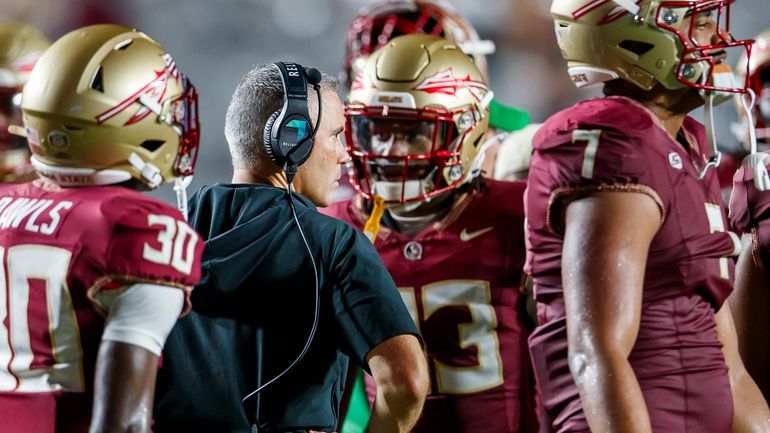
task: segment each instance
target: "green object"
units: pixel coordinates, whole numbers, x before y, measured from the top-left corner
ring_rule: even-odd
[[[342,424],[342,428],[340,433],[364,433],[370,419],[371,411],[365,387],[363,371],[359,369],[351,393],[351,397],[346,417]]]
[[[531,123],[531,118],[528,112],[517,108],[504,105],[493,99],[490,104],[490,126],[496,129],[511,132],[519,130]]]

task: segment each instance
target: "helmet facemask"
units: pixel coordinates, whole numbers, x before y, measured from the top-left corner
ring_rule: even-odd
[[[654,14],[656,25],[661,29],[672,33],[681,45],[677,66],[674,72],[677,80],[684,85],[698,89],[704,98],[716,93],[715,104],[729,100],[733,94],[746,92],[747,82],[738,83],[730,66],[726,61],[730,52],[741,51],[735,55],[748,55],[753,40],[735,40],[730,33],[730,6],[735,0],[708,0],[706,1],[664,1],[659,3]],[[700,27],[711,27],[713,25],[715,37],[707,44],[702,44],[697,40],[696,33]]]
[[[181,177],[193,175],[193,170],[197,160],[200,134],[198,107],[198,91],[188,78],[182,74],[174,72],[179,75],[174,78],[181,81],[183,90],[179,98],[173,100],[166,100],[162,106],[145,94],[138,96],[136,102],[140,103],[157,116],[157,121],[168,124],[179,136],[179,143],[177,155],[173,166],[175,174]]]
[[[462,164],[462,145],[475,145],[464,141],[476,129],[476,122],[464,120],[475,116],[472,111],[452,111],[441,109],[415,109],[380,107],[369,107],[348,105],[346,109],[348,150],[351,155],[356,172],[353,178],[354,186],[365,198],[370,199],[377,195],[383,198],[386,203],[406,203],[426,200],[455,188],[464,181],[464,172]],[[467,127],[461,130],[455,122],[463,122]]]
[[[578,87],[590,86],[618,78],[628,81],[645,90],[651,90],[657,83],[670,90],[692,87],[705,93],[745,93],[745,83],[736,83],[725,60],[729,51],[748,52],[752,40],[734,40],[730,35],[730,7],[734,0],[609,0],[599,1],[577,0],[554,0],[551,8],[560,47],[573,80]],[[716,34],[707,41],[699,37],[699,32],[710,30],[704,26],[712,27]]]

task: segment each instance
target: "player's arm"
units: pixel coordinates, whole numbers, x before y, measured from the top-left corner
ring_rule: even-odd
[[[770,347],[767,343],[767,331],[770,327],[770,315],[766,312],[770,311],[770,278],[764,268],[755,261],[753,255],[754,250],[753,237],[750,233],[745,233],[742,240],[742,251],[736,266],[735,289],[729,299],[729,304],[734,320],[736,330],[738,349],[746,369],[759,387],[766,399],[770,398]]]
[[[428,389],[428,371],[424,353],[417,338],[412,335],[399,335],[388,339],[377,345],[367,355],[366,360],[377,387],[377,392],[367,433],[405,433],[411,430],[420,415]]]
[[[715,316],[717,327],[718,337],[723,346],[723,351],[728,368],[733,400],[734,411],[732,427],[732,433],[770,433],[770,410],[757,386],[746,370],[738,352],[738,345],[735,327],[730,309],[726,304]]]
[[[407,433],[415,423],[421,411],[428,388],[427,364],[416,327],[393,280],[371,242],[360,232],[355,231],[350,227],[337,224],[334,245],[332,268],[336,277],[332,298],[338,330],[344,338],[343,350],[361,366],[369,370],[377,385],[377,393],[368,428],[368,433]]]
[[[651,433],[651,424],[640,387],[628,360],[639,330],[644,274],[649,246],[660,225],[662,212],[655,201],[646,194],[630,192],[601,192],[570,202],[565,211],[565,230],[562,260],[562,270],[568,334],[569,366],[579,391],[585,415],[592,432]]]
[[[100,304],[106,308],[108,313],[97,359],[94,383],[94,400],[90,433],[150,433],[153,401],[158,359],[165,341],[184,305],[184,292],[178,288],[146,284],[135,284],[116,295],[100,292]]]

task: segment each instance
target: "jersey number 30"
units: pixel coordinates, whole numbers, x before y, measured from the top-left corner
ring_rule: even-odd
[[[143,258],[151,262],[163,265],[170,265],[175,269],[180,272],[187,275],[191,273],[195,256],[194,251],[198,238],[198,234],[186,223],[165,215],[148,214],[148,226],[161,226],[164,228],[158,232],[157,239],[161,249],[157,249],[147,243],[144,244],[143,254]]]

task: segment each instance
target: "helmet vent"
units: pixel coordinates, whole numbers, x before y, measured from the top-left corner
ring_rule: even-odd
[[[128,49],[127,48],[133,43],[133,39],[127,39],[115,45],[114,49],[115,51]]]
[[[103,68],[99,67],[93,79],[90,87],[94,90],[104,93],[103,80]]]
[[[631,52],[638,56],[642,56],[654,48],[654,45],[640,41],[624,40],[619,45],[619,47]]]
[[[164,141],[158,140],[146,140],[139,146],[151,152],[154,152],[164,144]]]

